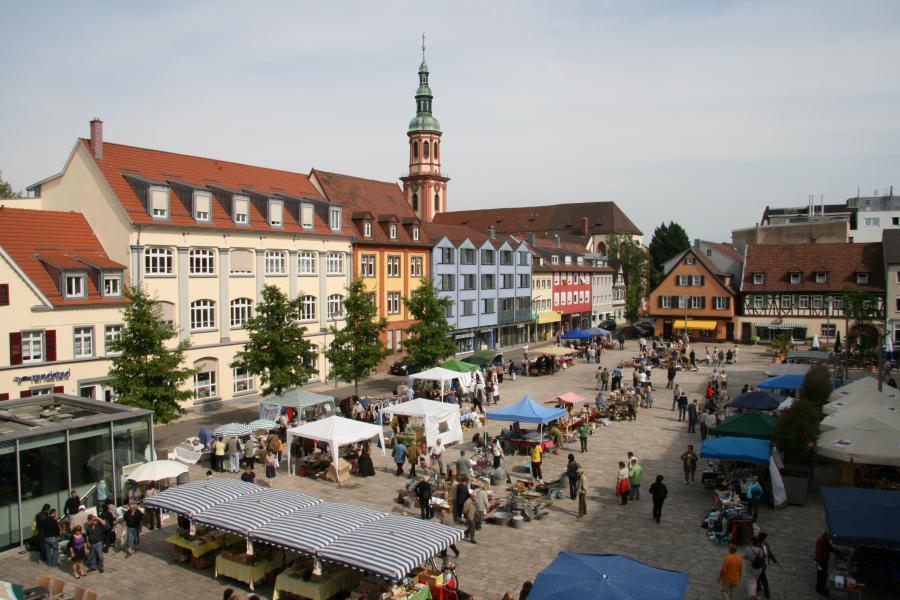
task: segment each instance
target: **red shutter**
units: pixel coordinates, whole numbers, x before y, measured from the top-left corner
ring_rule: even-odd
[[[10,340],[10,364],[15,365],[22,364],[22,336],[20,332],[12,332],[9,334]]]
[[[45,342],[46,348],[45,357],[45,361],[52,362],[57,360],[56,343],[56,330],[46,330],[45,335]]]
[[[56,393],[64,393],[64,386],[54,386],[53,388],[53,392]]]
[[[20,398],[27,398],[32,396],[32,392],[29,390],[24,390],[20,392]]]
[[[7,400],[9,400],[10,396],[9,393],[0,393],[0,401]]]
[[[6,306],[10,304],[9,289],[9,284],[0,284],[0,306]]]

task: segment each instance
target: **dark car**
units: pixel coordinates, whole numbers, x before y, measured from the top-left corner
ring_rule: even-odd
[[[405,360],[401,360],[393,363],[389,370],[392,375],[405,376],[417,373],[421,371],[421,368],[410,363]]]
[[[612,331],[616,330],[617,326],[615,321],[611,319],[606,320],[600,323],[599,327],[607,330]]]
[[[461,360],[478,366],[484,371],[490,367],[502,366],[503,362],[503,354],[491,351],[478,351],[472,355]]]

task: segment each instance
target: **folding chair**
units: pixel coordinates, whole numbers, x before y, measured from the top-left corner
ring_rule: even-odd
[[[81,587],[76,585],[74,595],[74,600],[86,600],[86,595],[88,591],[87,589]]]
[[[51,583],[51,578],[47,576],[39,576],[37,579],[37,586],[45,588],[49,591]]]
[[[50,581],[50,587],[51,599],[54,600],[66,598],[64,593],[66,582],[60,579],[52,578]]]
[[[85,600],[99,600],[100,597],[98,593],[94,591],[88,590],[86,595]]]

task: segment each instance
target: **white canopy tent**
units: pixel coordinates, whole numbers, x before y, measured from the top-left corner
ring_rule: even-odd
[[[323,419],[292,428],[287,429],[287,447],[290,448],[294,437],[300,437],[328,443],[332,453],[334,467],[337,469],[339,462],[339,447],[369,440],[378,436],[383,460],[383,468],[386,468],[386,457],[382,426],[337,416],[330,416]],[[288,458],[288,470],[291,474],[290,452],[287,452]]]
[[[852,426],[868,418],[878,421],[900,430],[900,403],[889,404],[883,400],[874,398],[861,400],[839,411],[824,418],[820,426],[823,431],[833,429]]]
[[[900,406],[900,394],[897,389],[884,385],[880,393],[877,388],[877,378],[866,377],[862,379],[837,389],[832,394],[829,401],[823,408],[823,412],[827,415],[835,414],[842,410],[861,402],[866,403],[874,403],[886,406]]]
[[[435,367],[409,376],[411,388],[412,386],[412,380],[440,381],[441,396],[445,394],[445,389],[449,389],[453,379],[458,379],[464,390],[468,389],[472,380],[472,373],[459,372],[439,367]]]
[[[900,437],[900,430],[895,429],[889,425],[870,418],[866,418],[852,426],[830,430],[822,433],[817,441],[818,454],[846,462],[850,461],[864,464],[900,466],[900,447],[897,442]]]
[[[381,410],[381,415],[399,415],[423,419],[426,441],[429,447],[434,445],[439,437],[444,445],[463,441],[463,434],[460,422],[460,413],[458,405],[451,403],[445,403],[422,398],[418,398],[403,403],[387,407]]]

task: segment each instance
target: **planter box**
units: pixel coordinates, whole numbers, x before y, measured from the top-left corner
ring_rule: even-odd
[[[787,503],[792,505],[803,506],[807,503],[810,479],[810,475],[782,475],[782,477],[785,488],[787,499]]]

